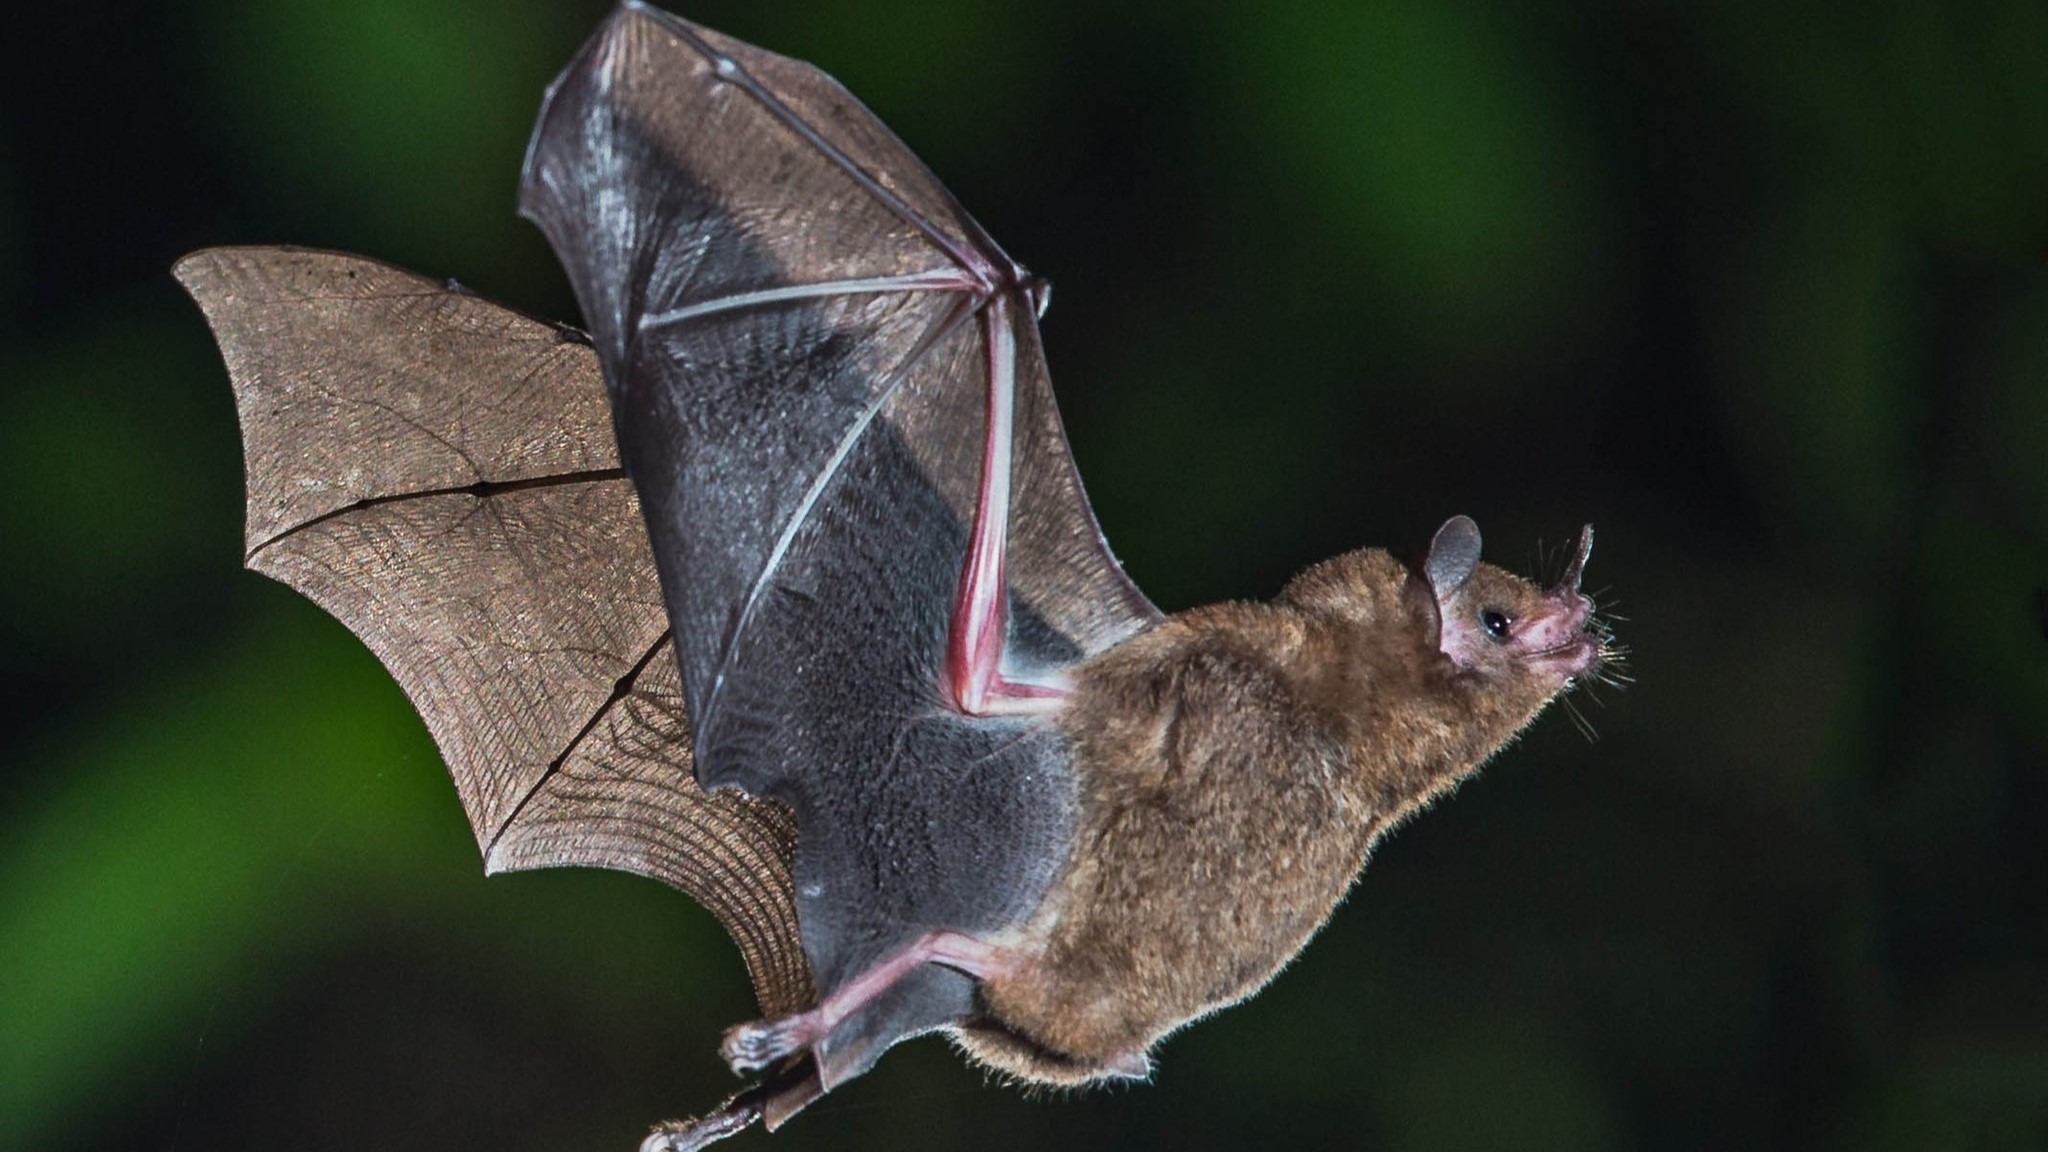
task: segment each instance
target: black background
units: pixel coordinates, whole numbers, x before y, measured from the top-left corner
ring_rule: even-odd
[[[981,1082],[933,1040],[909,1045],[757,1147],[2048,1148],[2048,268],[2048,10],[2035,3],[1528,7],[1486,0],[1271,5],[829,2],[692,6],[684,15],[833,70],[921,153],[1011,253],[1059,286],[1044,331],[1072,441],[1109,539],[1162,607],[1271,594],[1298,566],[1358,544],[1415,545],[1452,512],[1475,516],[1497,561],[1545,575],[1581,521],[1601,530],[1589,574],[1635,653],[1633,689],[1574,696],[1599,739],[1553,715],[1452,801],[1393,838],[1323,937],[1262,996],[1165,1044],[1154,1086],[1035,1101]],[[371,657],[307,602],[239,568],[240,458],[225,375],[168,265],[195,246],[285,241],[361,251],[563,319],[575,310],[538,234],[511,213],[519,156],[542,87],[604,13],[601,3],[194,0],[145,5],[47,5],[9,16],[0,85],[0,1145],[29,1148],[630,1148],[650,1121],[708,1106],[734,1085],[712,1057],[718,1028],[751,1013],[740,965],[708,916],[650,881],[590,872],[485,879],[425,731]]]

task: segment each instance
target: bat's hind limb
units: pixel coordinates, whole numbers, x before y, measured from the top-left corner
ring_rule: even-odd
[[[731,1097],[717,1109],[699,1118],[668,1122],[656,1127],[642,1143],[639,1152],[694,1152],[741,1131],[755,1123],[763,1122],[771,1131],[824,1092],[815,1063],[806,1057],[787,1061],[759,1083]]]
[[[738,1025],[725,1032],[720,1055],[736,1073],[750,1073],[796,1053],[807,1051],[830,1035],[841,1023],[923,964],[941,964],[982,980],[1007,971],[1016,960],[1012,952],[955,931],[926,932],[907,947],[842,985],[813,1009],[792,1015]]]

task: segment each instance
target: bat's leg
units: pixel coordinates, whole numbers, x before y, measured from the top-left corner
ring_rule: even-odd
[[[807,1058],[780,1069],[760,1083],[733,1096],[716,1110],[698,1118],[661,1124],[643,1141],[639,1152],[692,1152],[737,1133],[757,1122],[764,1122],[771,1131],[824,1092],[814,1063]]]
[[[809,1049],[832,1033],[843,1021],[889,989],[909,973],[926,964],[940,964],[984,980],[1007,969],[1010,954],[998,947],[951,930],[926,933],[906,948],[844,984],[813,1009],[793,1015],[738,1025],[726,1031],[720,1054],[735,1072],[744,1073],[762,1068],[787,1055]]]
[[[988,355],[988,391],[983,464],[972,537],[952,615],[944,684],[959,711],[974,716],[1044,712],[1057,707],[1067,692],[1059,683],[1008,678],[1001,665],[1007,639],[1008,607],[1005,555],[1009,523],[1013,445],[1015,436],[1016,346],[1008,295],[996,294],[980,313]]]

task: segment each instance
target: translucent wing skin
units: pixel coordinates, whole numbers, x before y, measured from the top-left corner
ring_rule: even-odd
[[[307,595],[365,640],[416,704],[443,753],[490,871],[588,864],[651,876],[688,892],[720,917],[744,954],[765,1012],[788,1012],[812,1001],[812,980],[798,940],[791,878],[795,825],[787,809],[735,793],[708,795],[698,787],[666,613],[636,498],[619,468],[597,357],[575,334],[521,316],[462,291],[356,256],[289,248],[208,249],[181,260],[174,273],[204,310],[231,373],[244,440],[248,495],[246,563]]]
[[[1074,798],[1066,748],[1046,716],[966,716],[942,690],[953,613],[978,515],[994,507],[1007,548],[1005,672],[1042,681],[1158,619],[1109,554],[1080,488],[1050,391],[1036,329],[1035,283],[991,242],[915,157],[828,75],[631,2],[618,9],[551,87],[529,150],[520,208],[544,229],[575,286],[610,388],[624,466],[640,495],[671,620],[702,781],[784,801],[796,811],[800,832],[795,874],[804,947],[825,994],[930,928],[997,936],[1029,914],[1071,848]],[[971,1015],[973,982],[948,969],[917,972],[816,1051],[824,1086],[859,1072],[893,1040]],[[983,482],[986,460],[1006,495],[994,504]]]

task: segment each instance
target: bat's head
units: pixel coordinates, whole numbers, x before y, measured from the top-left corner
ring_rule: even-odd
[[[1296,577],[1281,596],[1338,640],[1331,660],[1305,660],[1298,666],[1304,682],[1322,682],[1338,697],[1337,711],[1356,714],[1388,730],[1456,735],[1477,762],[1498,748],[1569,687],[1588,679],[1619,681],[1618,650],[1580,585],[1593,540],[1590,526],[1582,530],[1563,576],[1549,589],[1480,560],[1481,537],[1472,519],[1458,515],[1441,526],[1421,560],[1402,559],[1380,549],[1361,549],[1313,566]],[[1404,712],[1433,718],[1415,725],[1387,723]]]
[[[1547,589],[1480,560],[1480,533],[1472,520],[1460,515],[1446,522],[1435,535],[1419,571],[1437,610],[1437,647],[1461,673],[1475,678],[1484,689],[1537,707],[1577,681],[1595,674],[1609,654],[1609,634],[1595,616],[1593,601],[1579,589],[1592,544],[1591,525],[1582,528],[1570,565],[1556,585]]]

